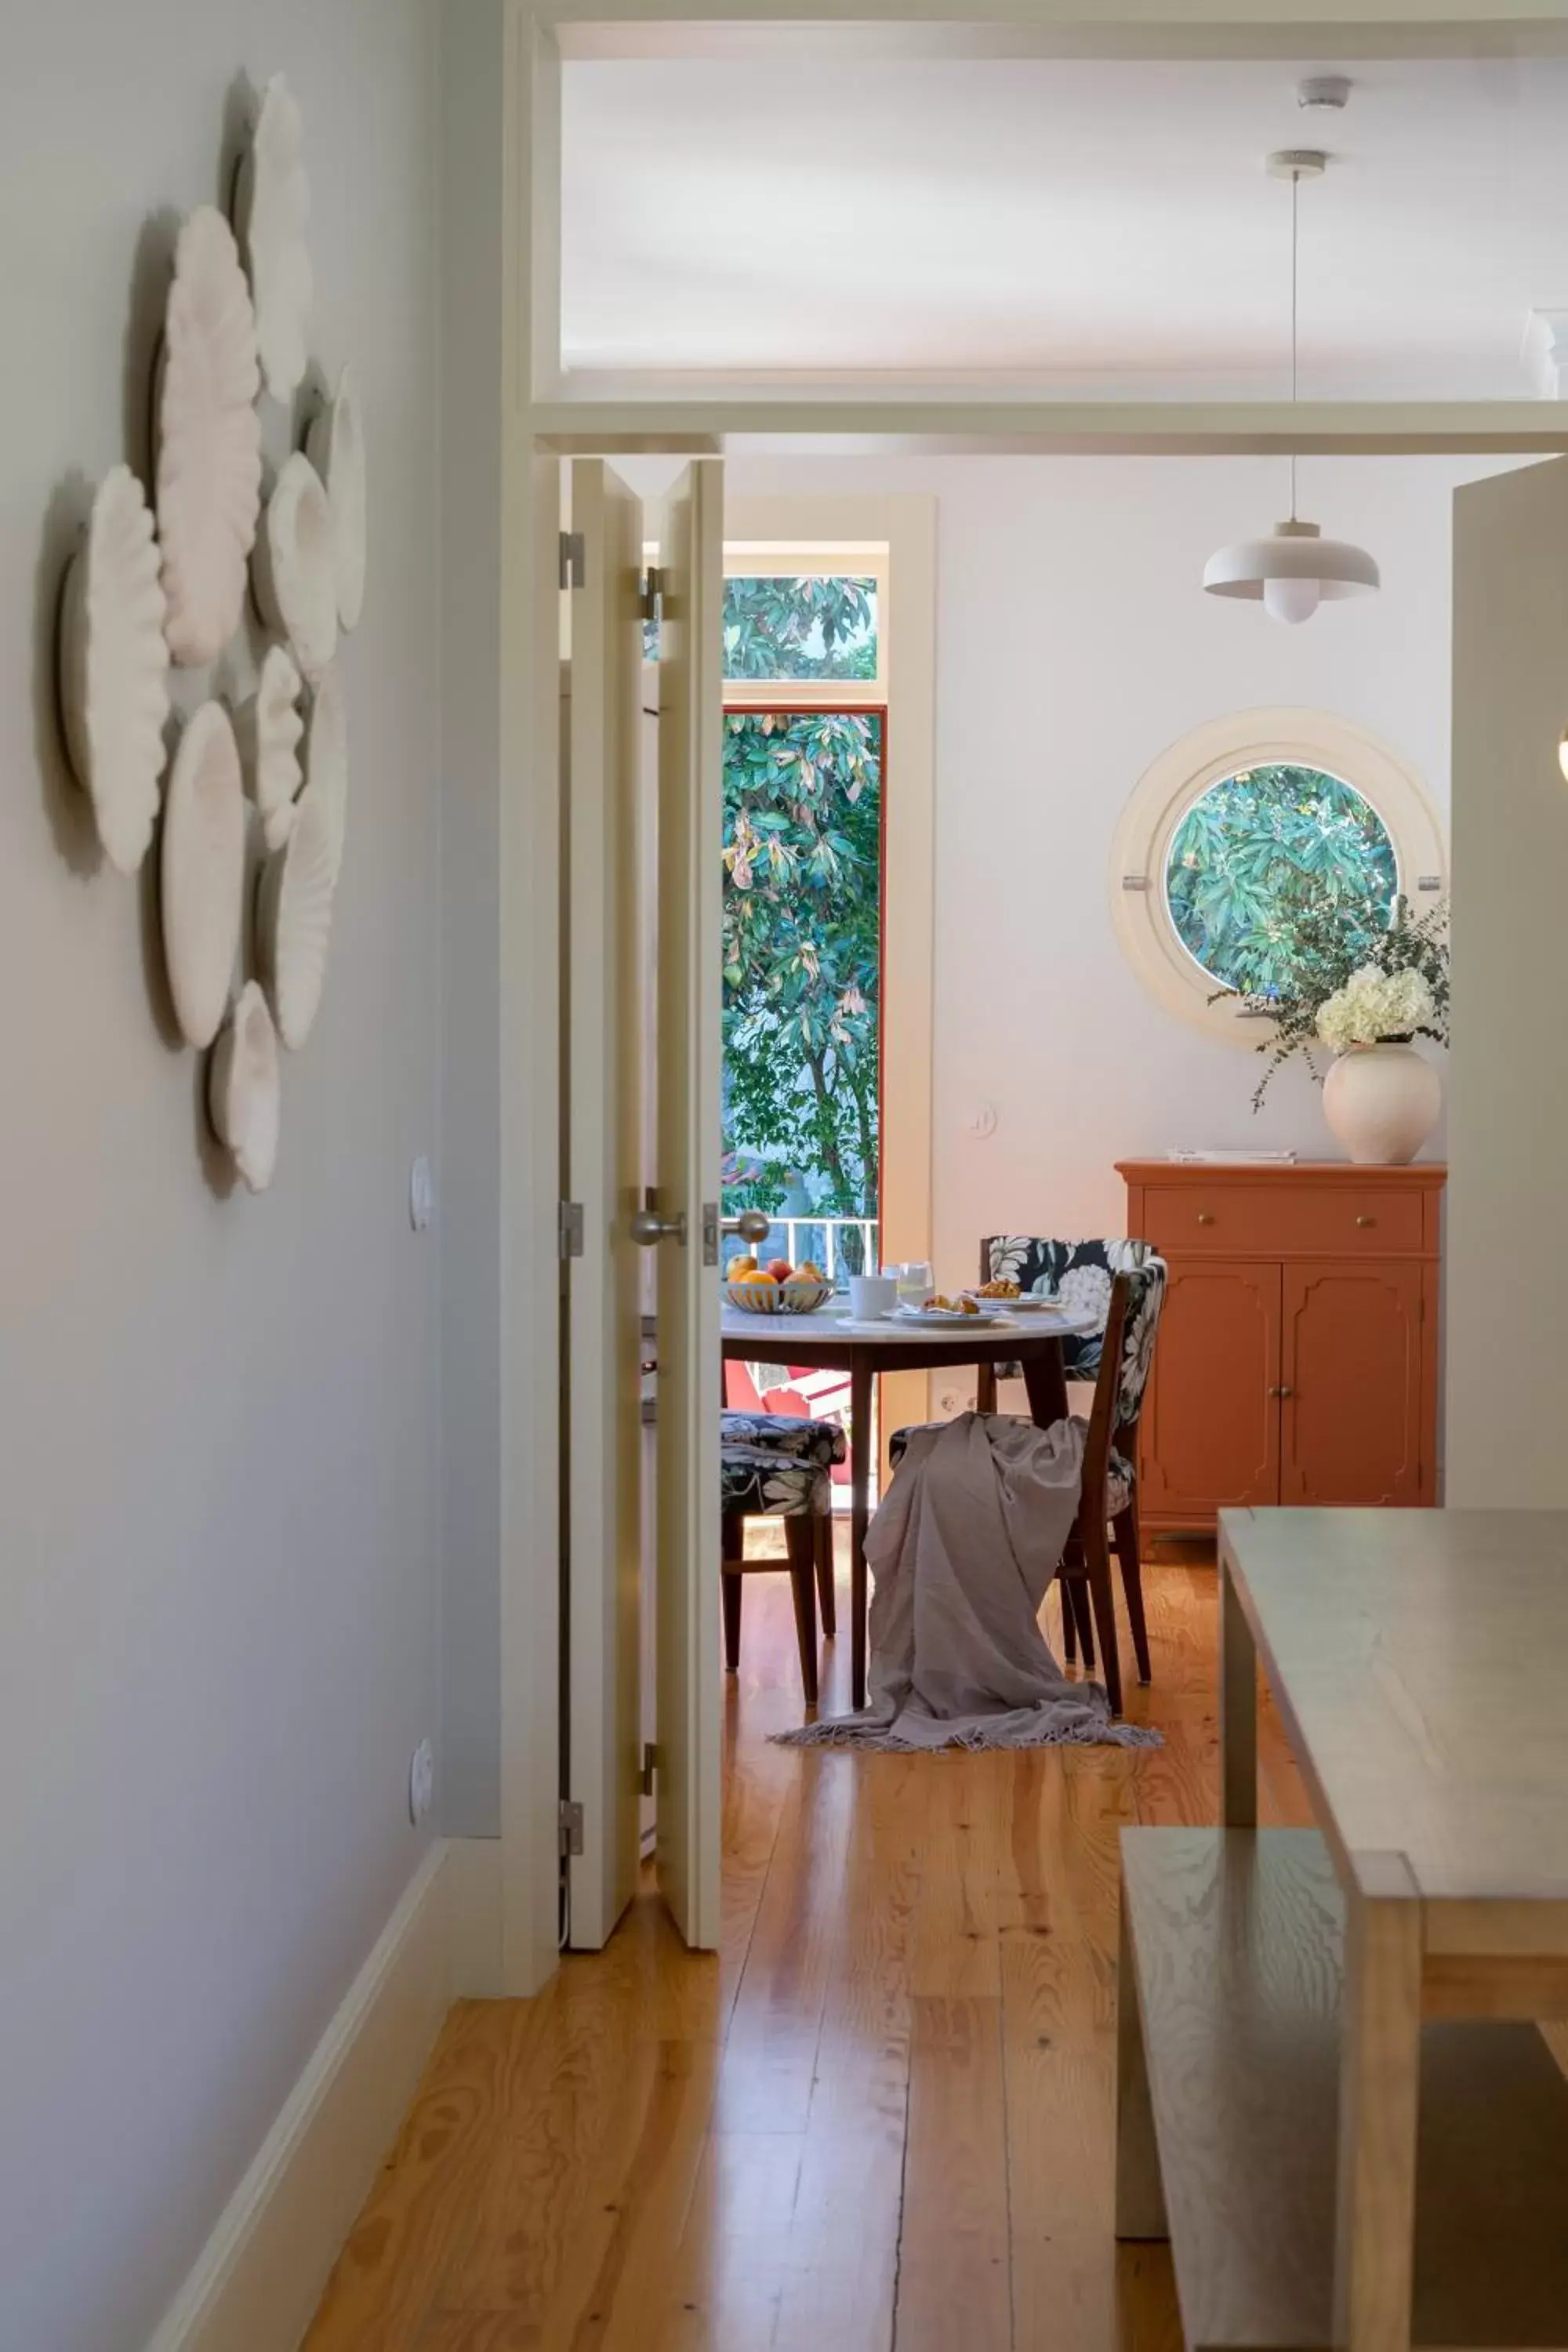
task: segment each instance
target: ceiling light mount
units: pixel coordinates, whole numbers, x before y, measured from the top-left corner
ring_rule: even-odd
[[[1324,151],[1314,149],[1292,149],[1273,152],[1266,159],[1266,169],[1270,176],[1295,183],[1324,176],[1330,158]]]

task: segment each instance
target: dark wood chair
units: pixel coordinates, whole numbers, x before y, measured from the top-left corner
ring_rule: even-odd
[[[1166,1267],[1160,1258],[1146,1253],[1142,1264],[1106,1269],[1110,1293],[1103,1330],[1078,1347],[1094,1364],[1094,1397],[1086,1423],[1079,1507],[1065,1551],[1060,1575],[1064,1654],[1069,1664],[1082,1652],[1084,1666],[1093,1672],[1098,1625],[1105,1686],[1113,1712],[1122,1712],[1122,1686],[1110,1561],[1112,1542],[1120,1564],[1140,1682],[1148,1684],[1152,1671],[1142,1594],[1136,1479],[1136,1437],[1166,1285]],[[983,1369],[977,1399],[980,1411],[995,1411],[995,1376]],[[986,1279],[992,1277],[995,1244],[986,1243],[983,1258]],[[1105,1244],[1038,1244],[1042,1248],[1104,1248]]]
[[[807,1706],[816,1706],[818,1698],[817,1586],[825,1555],[818,1530],[827,1528],[828,1591],[831,1596],[831,1484],[827,1469],[818,1463],[763,1447],[746,1447],[726,1443],[721,1449],[722,1491],[721,1587],[727,1672],[738,1672],[743,1577],[786,1569],[792,1583],[804,1694]],[[744,1555],[745,1521],[759,1516],[784,1520],[786,1559],[747,1559]]]

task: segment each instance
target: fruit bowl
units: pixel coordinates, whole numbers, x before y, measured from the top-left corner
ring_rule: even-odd
[[[793,1279],[782,1283],[755,1281],[726,1280],[723,1290],[729,1303],[745,1312],[761,1316],[809,1314],[820,1308],[833,1295],[833,1286],[826,1280]]]

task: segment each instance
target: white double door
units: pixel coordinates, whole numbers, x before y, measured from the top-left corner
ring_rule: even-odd
[[[695,1949],[717,1946],[720,1911],[719,1304],[722,477],[716,461],[691,466],[654,516],[603,461],[580,459],[572,465],[571,530],[578,543],[570,599],[564,770],[564,1197],[572,1205],[564,1309],[566,1795],[582,1809],[582,1852],[568,1859],[571,1945],[592,1949],[606,1941],[637,1887],[644,1749],[654,1747],[658,1885],[680,1935]],[[657,783],[647,779],[641,589],[645,538],[659,546]],[[657,1357],[653,1560],[645,1559],[643,1361]],[[641,1671],[648,1610],[657,1650],[655,1721],[647,1724]],[[648,1295],[656,1298],[652,1350],[642,1319]]]

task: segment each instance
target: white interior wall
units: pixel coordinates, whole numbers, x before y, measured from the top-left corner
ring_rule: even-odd
[[[1380,596],[1330,607],[1296,629],[1200,592],[1202,564],[1218,542],[1269,527],[1286,501],[1279,461],[1105,458],[739,459],[727,467],[731,493],[927,491],[938,497],[937,856],[933,1224],[939,1280],[967,1279],[985,1231],[1123,1232],[1124,1196],[1114,1161],[1181,1145],[1294,1147],[1306,1158],[1335,1156],[1311,1080],[1297,1066],[1277,1077],[1261,1116],[1248,1108],[1260,1066],[1248,1053],[1206,1039],[1151,1000],[1124,960],[1112,931],[1108,872],[1113,830],[1127,796],[1153,756],[1200,721],[1252,705],[1306,704],[1329,709],[1384,737],[1424,780],[1445,820],[1447,807],[1451,488],[1486,468],[1476,461],[1311,459],[1301,464],[1302,510],[1374,551],[1384,572]],[[898,824],[897,712],[890,730],[889,824]],[[994,1108],[996,1131],[982,1141],[967,1131],[971,1112]]]
[[[1568,1148],[1568,1100],[1554,1080],[1562,1062],[1561,960],[1562,879],[1568,853],[1568,799],[1556,752],[1568,716],[1563,655],[1568,625],[1568,460],[1463,492],[1457,504],[1453,728],[1456,792],[1455,1003],[1447,1401],[1448,1501],[1465,1508],[1568,1508],[1562,1352],[1568,1263],[1556,1246],[1561,1172]]]
[[[0,1285],[0,2340],[32,2352],[129,2352],[144,2342],[408,1880],[426,1842],[406,1816],[408,1759],[422,1735],[437,1736],[437,1239],[409,1231],[408,1165],[436,1139],[437,644],[433,46],[426,0],[138,0],[7,8],[0,110],[0,260],[9,348],[0,482],[0,934],[8,1150]],[[325,1003],[306,1051],[286,1059],[281,1161],[269,1195],[223,1197],[201,1129],[197,1061],[161,1034],[150,1002],[153,894],[100,867],[59,759],[51,709],[50,609],[82,485],[138,447],[167,227],[181,212],[226,194],[233,81],[285,69],[304,110],[315,198],[316,352],[331,372],[352,358],[364,394],[371,480],[371,579],[363,627],[343,650],[354,777]]]

